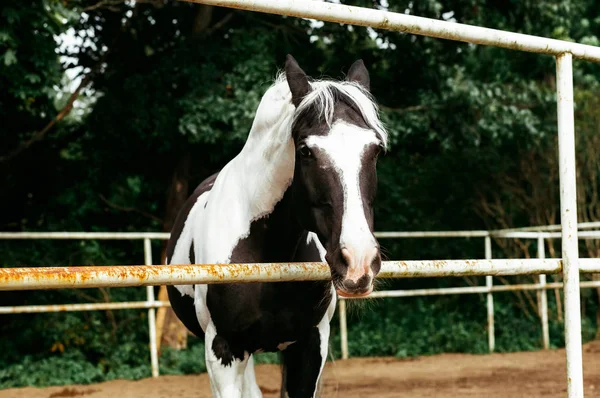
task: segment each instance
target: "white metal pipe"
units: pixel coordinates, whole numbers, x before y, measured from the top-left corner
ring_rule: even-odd
[[[142,301],[140,302],[122,302],[100,303],[76,304],[44,305],[6,306],[0,306],[0,314],[41,313],[67,312],[106,310],[140,309],[170,307],[170,302],[166,301],[156,301],[152,303]],[[476,294],[487,293],[490,289],[486,286],[468,286],[464,287],[437,288],[425,289],[395,290],[377,291],[362,299],[368,299],[402,297],[411,297],[445,295]],[[490,291],[497,292],[539,290],[546,290],[564,287],[561,282],[554,282],[556,283],[536,284],[494,285]],[[583,281],[579,283],[581,288],[596,288],[600,287],[600,281]]]
[[[449,22],[380,10],[323,2],[300,0],[185,0],[192,2],[239,9],[304,18],[316,19],[324,21],[370,27],[477,44],[493,46],[529,52],[557,55],[566,52],[572,53],[576,57],[600,63],[600,48],[581,44],[516,33],[457,23]]]
[[[596,258],[581,258],[583,259],[579,259],[579,267],[581,272],[586,273],[600,273],[600,259]]]
[[[159,374],[158,353],[156,337],[156,312],[155,308],[149,308],[148,311],[149,337],[149,345],[151,360],[151,369],[153,378],[157,378]],[[152,253],[151,242],[149,238],[144,238],[144,249],[145,265],[152,265]],[[147,286],[146,288],[147,300],[150,303],[155,303],[154,286]]]
[[[521,231],[502,231],[504,230],[480,231],[475,230],[473,231],[403,231],[375,232],[375,236],[380,239],[405,238],[472,238],[490,236],[495,238],[514,239],[537,239],[540,235],[544,238],[562,238],[562,232],[543,232]],[[578,239],[600,239],[600,231],[580,231],[578,235]]]
[[[578,239],[600,239],[600,231],[581,231],[579,232],[578,233]]]
[[[46,305],[0,306],[0,314],[37,313],[66,312],[106,310],[139,309],[170,307],[170,302],[166,301],[155,301],[151,303],[144,301],[138,302],[121,302],[99,303]],[[463,287],[400,290],[396,291],[390,290],[375,292],[365,298],[410,297],[440,295],[487,293],[490,289],[487,286],[469,286]],[[556,283],[534,284],[494,285],[491,289],[494,292],[501,292],[523,290],[546,290],[564,287],[562,282],[554,282]],[[583,281],[579,283],[581,288],[595,288],[600,287],[600,281]]]
[[[497,232],[491,231],[490,234],[491,236],[499,238],[514,239],[537,239],[540,235],[546,237],[551,237],[553,233],[551,232],[530,232],[526,231],[520,232],[521,231],[509,232],[511,231],[505,232]],[[560,237],[560,233],[554,233],[556,237]]]
[[[0,240],[31,240],[36,239],[47,240],[141,240],[146,239],[169,240],[170,233],[150,232],[0,232]],[[522,228],[486,231],[480,230],[454,231],[381,231],[375,232],[376,237],[381,239],[390,238],[472,238],[491,236],[498,238],[511,238],[536,239],[539,235],[534,231],[546,229],[545,227],[526,227]],[[578,238],[587,238],[600,239],[600,231],[580,231]],[[597,228],[600,222],[579,223],[579,229]],[[545,238],[561,238],[561,232],[543,232]],[[556,230],[552,224],[547,229]]]
[[[552,224],[554,225],[538,226],[523,227],[504,229],[496,230],[493,232],[501,232],[499,233],[508,232],[529,232],[527,231],[536,232],[544,232],[561,231],[561,224]],[[579,230],[589,229],[600,228],[600,222],[583,222],[577,224]]]
[[[306,280],[326,280],[330,278],[329,266],[325,263],[257,263],[255,264],[198,264],[194,265],[116,266],[11,268],[0,268],[0,290],[31,290],[73,288],[145,286],[162,285],[230,283],[241,282],[276,282]],[[378,277],[386,278],[461,276],[494,275],[520,275],[544,273],[551,274],[561,272],[561,259],[503,259],[501,260],[445,260],[411,261],[384,261]]]
[[[379,275],[380,278],[428,277],[465,276],[479,276],[490,275],[494,276],[513,275],[522,275],[544,273],[559,273],[561,268],[561,263],[560,259],[548,259],[544,260],[532,259],[496,259],[494,260],[437,260],[415,261],[390,261],[384,262]]]
[[[375,232],[374,234],[377,239],[394,238],[454,238],[463,237],[467,238],[474,237],[485,237],[490,235],[489,231],[474,230],[472,231],[389,231]]]
[[[486,286],[488,290],[487,297],[487,311],[488,333],[488,346],[490,352],[494,352],[495,348],[495,334],[494,311],[494,302],[492,290],[493,286],[493,277],[490,275],[486,275]],[[488,261],[492,259],[492,252],[491,239],[488,235],[485,239],[485,257]]]
[[[600,287],[600,281],[582,281],[584,282],[580,282],[580,288],[596,288]],[[560,283],[556,283],[560,286],[557,287],[562,287],[559,285],[561,285]]]
[[[539,299],[539,303],[538,303],[540,318],[542,326],[542,334],[543,346],[545,350],[549,350],[549,333],[548,314],[547,295],[547,291],[545,288],[540,290],[538,295]],[[537,243],[538,259],[545,259],[545,247],[544,238],[540,236]],[[546,280],[546,274],[540,274],[538,278],[540,286],[545,286],[547,281]]]
[[[341,347],[341,351],[342,359],[348,359],[349,357],[348,339],[347,326],[347,321],[346,302],[344,298],[339,298],[339,315],[340,329]]]
[[[108,310],[137,309],[157,308],[164,307],[170,307],[170,303],[162,301],[147,302],[141,301],[143,302],[119,302],[97,303],[71,304],[49,305],[35,305],[13,306],[0,306],[0,314],[42,313],[64,312],[85,311]]]
[[[42,239],[61,240],[72,240],[77,239],[86,240],[90,239],[99,240],[138,240],[147,239],[168,240],[171,233],[147,232],[0,232],[0,240]]]
[[[367,297],[353,298],[347,298],[344,300],[353,300],[374,299],[387,298],[410,297],[440,296],[447,295],[479,294],[490,292],[499,292],[527,291],[546,290],[564,287],[562,283],[556,282],[557,283],[536,284],[495,285],[491,287],[485,286],[470,286],[460,287],[438,288],[413,289],[405,290],[390,290],[374,292]],[[600,287],[600,281],[585,281],[581,283],[581,288],[595,288]]]
[[[573,88],[572,53],[564,53],[556,56],[558,130],[559,140],[559,168],[561,219],[562,231],[562,247],[565,319],[565,339],[567,358],[567,390],[569,398],[584,397],[583,382],[580,295],[579,282],[577,225],[576,176]]]

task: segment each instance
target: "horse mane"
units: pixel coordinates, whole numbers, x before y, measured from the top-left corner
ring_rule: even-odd
[[[359,113],[370,128],[374,130],[381,140],[384,147],[388,146],[388,134],[379,116],[378,106],[370,92],[357,82],[345,81],[338,81],[319,79],[311,79],[309,82],[312,90],[306,95],[296,109],[292,125],[302,115],[310,110],[314,112],[316,110],[318,118],[325,121],[330,128],[332,126],[336,102],[341,101],[345,102]],[[286,74],[280,71],[275,80],[273,86],[281,84],[287,85]]]

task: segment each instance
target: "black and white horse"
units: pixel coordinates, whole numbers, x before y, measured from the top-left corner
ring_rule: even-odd
[[[259,105],[246,143],[241,152],[220,171],[200,184],[178,215],[167,249],[167,264],[289,262],[326,261],[331,268],[332,281],[310,282],[186,285],[169,287],[169,298],[176,314],[190,331],[205,338],[206,363],[214,397],[229,398],[262,397],[255,379],[252,353],[281,351],[283,366],[282,397],[301,398],[315,396],[328,351],[329,323],[335,310],[336,292],[343,296],[366,296],[373,290],[373,281],[381,266],[379,246],[373,234],[373,206],[377,186],[376,163],[379,152],[386,147],[387,135],[378,116],[377,106],[369,93],[369,75],[361,59],[352,65],[345,81],[310,80],[294,59],[288,55],[284,72],[265,93]]]

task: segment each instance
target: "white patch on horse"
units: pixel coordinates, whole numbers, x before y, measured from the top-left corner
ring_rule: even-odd
[[[246,389],[250,389],[254,388],[247,382],[246,370],[250,356],[246,352],[243,359],[234,358],[230,364],[224,365],[221,359],[216,356],[212,348],[213,341],[217,335],[215,325],[210,321],[205,331],[205,354],[207,369],[210,379],[212,396],[218,398],[240,398],[248,395],[244,393]]]
[[[228,263],[235,247],[240,240],[248,236],[252,222],[272,212],[275,206],[281,199],[292,181],[294,168],[294,145],[291,134],[291,125],[295,110],[287,82],[283,81],[277,83],[267,90],[260,103],[248,138],[241,152],[224,167],[217,177],[210,192],[210,196],[218,199],[208,201],[206,208],[196,214],[194,222],[194,244],[197,262],[216,263]]]
[[[244,374],[244,380],[242,398],[262,398],[262,393],[256,381],[256,378],[254,370],[254,365],[253,356],[250,356],[248,360]]]
[[[306,141],[307,146],[313,146],[319,148],[328,158],[339,175],[344,195],[344,209],[340,239],[340,247],[351,249],[357,261],[349,266],[359,267],[366,263],[370,263],[372,255],[376,246],[376,242],[367,222],[363,205],[359,179],[360,175],[362,155],[368,145],[381,143],[374,131],[361,128],[339,120],[332,127],[328,135],[322,136],[309,136]],[[355,270],[357,275],[363,275],[362,271],[349,269],[349,273]]]
[[[308,232],[306,244],[308,245],[312,242],[314,242],[318,250],[321,261],[325,262],[326,260],[325,255],[326,257],[326,250],[319,240],[316,234],[312,232]]]
[[[316,397],[318,392],[321,381],[322,376],[324,367],[326,362],[328,352],[330,329],[330,322],[334,314],[336,306],[336,293],[333,284],[331,286],[331,296],[332,298],[327,311],[321,320],[317,327],[319,332],[320,346],[320,351],[321,361],[318,379],[317,379],[315,392],[313,393],[313,397]]]
[[[294,145],[291,134],[291,126],[295,110],[287,81],[279,80],[266,91],[257,110],[249,136],[241,152],[224,167],[212,185],[211,190],[200,195],[189,214],[175,248],[172,258],[167,261],[171,264],[191,264],[189,253],[190,247],[193,242],[195,263],[228,263],[233,250],[239,241],[249,235],[251,222],[272,212],[292,181],[294,168]],[[196,285],[196,293],[190,285],[175,286],[181,293],[195,298],[200,324],[204,331],[210,319],[206,306],[206,285]]]
[[[183,227],[171,258],[166,259],[166,264],[191,264],[190,253],[190,247],[192,244],[194,224],[196,213],[200,212],[204,207],[207,201],[210,192],[205,192],[199,196],[191,209]],[[175,285],[174,287],[179,291],[181,295],[187,295],[193,298],[195,295],[194,290],[192,285]]]

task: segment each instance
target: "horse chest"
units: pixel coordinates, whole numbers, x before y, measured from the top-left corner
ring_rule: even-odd
[[[218,334],[239,350],[249,352],[263,351],[268,352],[283,350],[291,343],[305,338],[319,323],[323,319],[331,301],[330,283],[316,282],[295,282],[291,283],[210,285],[208,289],[206,305]]]

